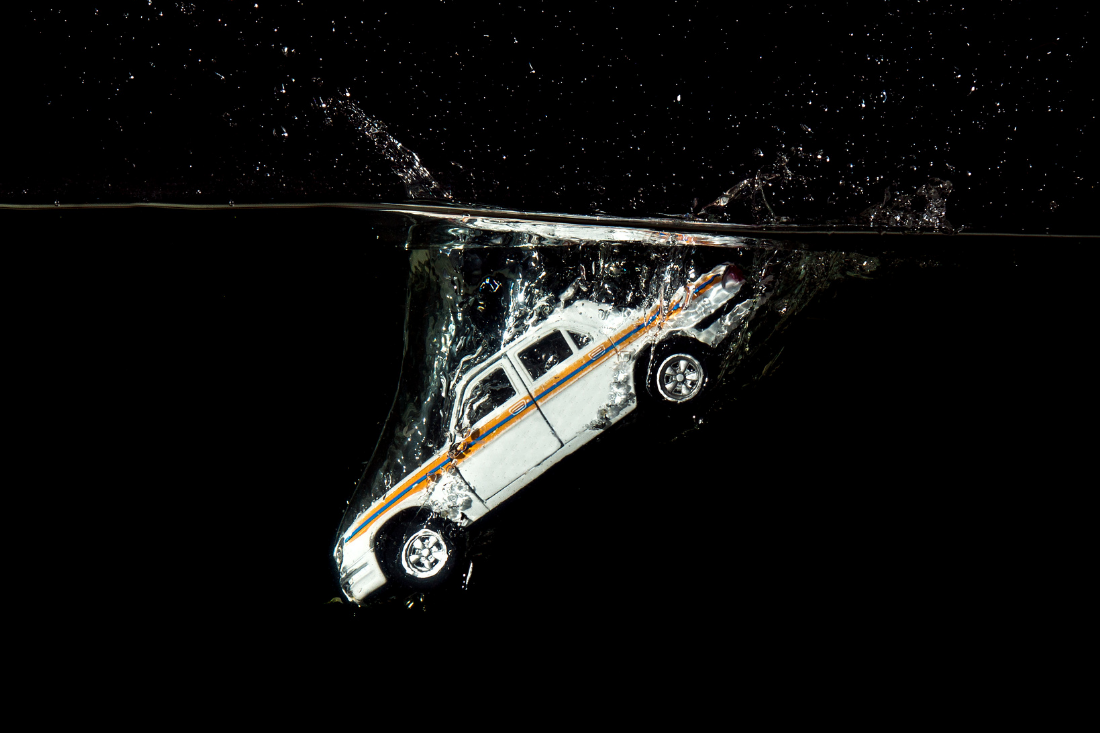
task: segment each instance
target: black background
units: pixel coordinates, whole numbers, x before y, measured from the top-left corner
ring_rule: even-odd
[[[726,384],[701,426],[640,413],[528,487],[478,531],[471,584],[420,597],[390,596],[364,609],[325,602],[338,595],[329,555],[340,514],[385,419],[395,385],[407,260],[402,217],[322,209],[305,211],[5,211],[5,240],[32,252],[36,265],[12,272],[39,294],[23,301],[39,364],[64,406],[56,454],[91,453],[54,496],[48,518],[84,511],[106,516],[109,532],[83,526],[102,572],[53,592],[67,599],[140,599],[151,614],[181,607],[281,618],[453,640],[471,629],[504,642],[552,633],[585,644],[652,644],[732,654],[742,645],[782,646],[806,638],[966,639],[990,648],[1039,606],[1078,607],[1071,560],[1083,554],[1081,533],[1064,529],[1080,500],[1060,472],[1076,450],[1065,438],[1065,387],[1084,403],[1089,392],[1071,377],[1076,352],[1051,331],[1066,314],[1064,273],[1089,264],[1087,248],[1002,242],[975,247],[901,246],[872,280],[846,280],[815,301],[790,329],[781,366],[760,382]],[[881,200],[887,186],[910,191],[934,175],[956,183],[947,218],[983,231],[1091,232],[1096,167],[1087,136],[1095,119],[1086,12],[1009,2],[994,8],[883,4],[825,11],[796,5],[745,6],[674,3],[657,12],[607,5],[571,11],[534,3],[477,14],[454,3],[389,8],[359,3],[337,13],[288,3],[141,3],[20,11],[9,112],[0,201],[13,204],[152,201],[215,203],[398,200],[407,192],[377,147],[336,114],[327,126],[319,102],[344,94],[412,149],[455,201],[581,213],[686,214],[787,150],[809,180],[775,194],[779,213],[799,223],[844,219]],[[789,152],[796,147],[829,155],[828,164]]]

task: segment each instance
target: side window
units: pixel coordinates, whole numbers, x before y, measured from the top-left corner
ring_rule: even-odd
[[[561,331],[555,330],[519,353],[519,359],[533,380],[537,380],[543,375],[572,355],[572,351]]]
[[[569,330],[568,333],[577,348],[582,349],[592,341],[592,337],[588,335]]]
[[[485,375],[472,385],[467,394],[463,408],[462,419],[464,426],[472,426],[517,395],[506,374],[502,368],[496,368]]]

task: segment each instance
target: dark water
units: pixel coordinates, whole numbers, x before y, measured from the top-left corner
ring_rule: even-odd
[[[68,239],[88,230],[119,232],[119,243],[111,248],[65,249],[67,260],[115,273],[101,299],[113,304],[109,321],[96,309],[71,315],[78,346],[100,356],[80,378],[79,423],[94,431],[96,414],[125,415],[125,455],[138,455],[169,500],[128,492],[107,497],[109,509],[187,540],[133,558],[142,576],[173,568],[167,592],[181,604],[337,619],[399,619],[416,627],[496,619],[515,631],[545,627],[585,635],[610,622],[665,635],[687,623],[689,637],[713,625],[839,625],[852,631],[896,625],[977,623],[1023,594],[1065,593],[1061,568],[1050,561],[1080,552],[1078,535],[1051,531],[1078,500],[1077,489],[1061,480],[1064,403],[1051,397],[1050,375],[1072,358],[1048,328],[1049,312],[1033,307],[1035,245],[935,252],[878,250],[879,268],[868,277],[845,277],[813,299],[782,333],[783,355],[767,373],[744,372],[726,381],[707,408],[690,417],[640,411],[540,478],[477,526],[471,542],[475,571],[467,589],[456,583],[424,597],[390,593],[363,609],[325,602],[339,595],[330,556],[338,522],[388,413],[400,364],[408,254],[400,246],[413,222],[408,217],[346,211],[134,211],[27,212],[37,231]],[[116,540],[133,553],[129,534]],[[563,500],[584,510],[562,512]]]
[[[91,470],[73,470],[62,507],[88,507],[88,488],[125,467],[125,486],[94,502],[110,532],[87,530],[95,567],[117,568],[56,592],[66,598],[137,598],[153,614],[172,606],[305,619],[319,627],[396,628],[442,640],[568,638],[582,644],[631,645],[643,637],[664,648],[782,648],[796,638],[968,638],[992,645],[1037,607],[1080,608],[1075,559],[1086,555],[1085,534],[1072,528],[1083,489],[1067,477],[1080,443],[1069,426],[1091,402],[1081,336],[1061,338],[1066,317],[1081,318],[1069,276],[1091,272],[1090,242],[998,239],[977,244],[803,240],[802,247],[879,257],[872,276],[842,278],[812,300],[781,334],[781,359],[724,385],[702,416],[635,413],[481,522],[472,540],[472,581],[420,596],[387,591],[364,609],[327,601],[340,595],[329,554],[342,513],[386,420],[400,368],[410,216],[338,209],[240,210],[3,212],[6,239],[34,252],[32,311],[51,324],[33,339],[70,419],[64,446],[102,440]],[[1097,167],[1090,139],[1095,123],[1094,52],[1084,33],[1092,11],[1009,3],[995,9],[885,4],[833,13],[792,5],[746,9],[679,3],[662,12],[513,6],[484,19],[456,5],[328,12],[288,3],[138,3],[113,7],[19,11],[19,32],[33,41],[22,54],[3,133],[13,144],[0,177],[0,204],[156,201],[201,204],[435,199],[549,211],[685,217],[724,222],[917,227],[931,230],[1092,234]]]

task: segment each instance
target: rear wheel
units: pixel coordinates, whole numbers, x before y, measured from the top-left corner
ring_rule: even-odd
[[[682,350],[677,350],[672,353],[664,354],[659,357],[658,365],[652,376],[652,384],[654,392],[665,401],[673,403],[681,403],[692,399],[698,395],[706,385],[707,373],[703,360],[695,354]]]

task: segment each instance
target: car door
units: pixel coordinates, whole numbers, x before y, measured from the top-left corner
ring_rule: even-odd
[[[600,417],[600,411],[612,397],[615,364],[610,341],[590,327],[578,324],[562,324],[534,342],[514,348],[509,354],[549,424],[563,443],[569,443]]]
[[[510,363],[501,358],[487,367],[465,387],[456,418],[456,428],[467,437],[458,446],[457,468],[462,476],[483,500],[488,499],[560,448],[561,444],[533,403],[532,399]]]

